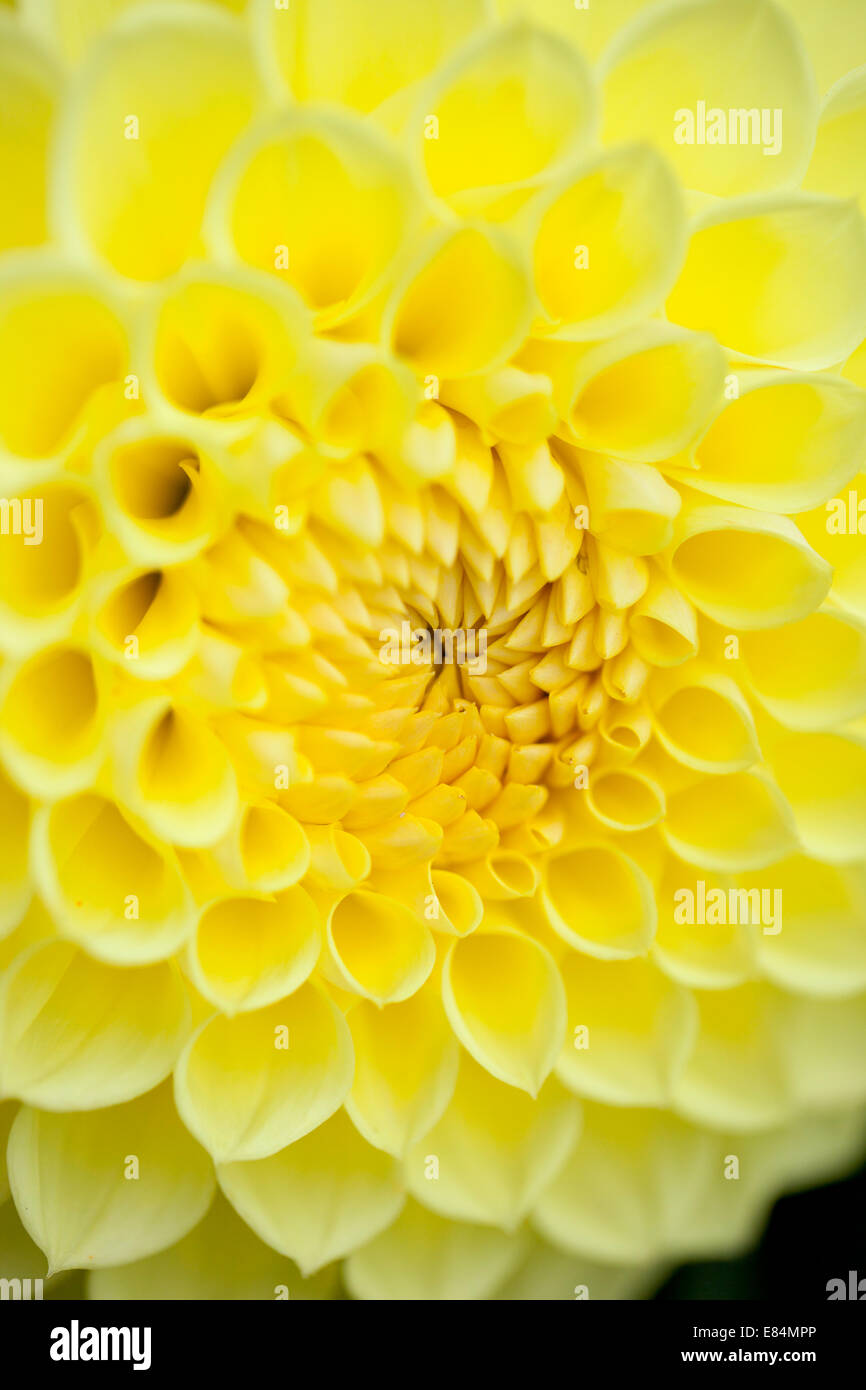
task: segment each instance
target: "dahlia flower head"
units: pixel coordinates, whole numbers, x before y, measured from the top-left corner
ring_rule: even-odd
[[[845,1173],[862,1156],[866,1091],[866,569],[866,263],[866,12],[858,0],[590,0],[227,0],[219,2],[8,0],[0,8],[0,523],[0,665],[2,1274],[84,1272],[90,1298],[510,1299],[641,1296],[674,1263],[748,1248],[779,1193]]]

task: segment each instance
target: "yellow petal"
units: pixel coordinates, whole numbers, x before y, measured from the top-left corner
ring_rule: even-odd
[[[862,211],[866,194],[866,169],[863,152],[866,135],[866,74],[860,69],[850,73],[833,86],[823,105],[814,149],[803,183],[804,188],[844,198],[858,198]]]
[[[655,309],[663,301],[678,276],[685,250],[685,223],[680,191],[669,168],[648,145],[627,144],[597,157],[561,179],[527,209],[526,217],[534,227],[532,250],[535,285],[544,312],[544,331],[569,341],[589,340],[622,330]]]
[[[216,481],[207,451],[187,434],[157,431],[147,416],[128,421],[102,439],[94,453],[94,470],[107,520],[130,559],[145,565],[173,565],[193,558],[214,538],[219,522]]]
[[[860,472],[851,480],[850,485],[825,504],[798,518],[798,526],[809,543],[833,568],[832,597],[842,609],[866,619],[866,549],[861,538],[866,532],[866,474]]]
[[[668,1105],[672,1081],[683,1065],[693,1043],[696,1018],[693,998],[684,988],[666,979],[648,960],[602,961],[571,951],[559,962],[570,1007],[568,1034],[557,1067],[557,1075],[573,1092],[613,1105]]]
[[[724,360],[717,343],[708,335],[684,333],[672,325],[651,321],[608,341],[590,347],[578,360],[568,413],[568,423],[581,447],[638,462],[653,463],[675,454],[691,442],[707,422],[721,400],[724,378]]]
[[[766,363],[808,371],[823,369],[846,358],[860,342],[866,309],[866,224],[854,203],[817,195],[792,193],[713,203],[696,221],[683,272],[667,303],[668,317],[693,329],[711,332],[728,349]],[[835,249],[831,259],[823,253],[829,241]],[[808,297],[801,293],[804,282],[811,286]]]
[[[784,912],[781,932],[762,932],[757,939],[757,957],[766,976],[780,987],[802,995],[848,996],[866,989],[866,885],[862,865],[833,867],[798,854],[772,867],[773,884],[782,895]],[[749,888],[762,886],[750,876],[744,883]]]
[[[546,1083],[537,1098],[515,1092],[464,1055],[454,1096],[441,1119],[407,1156],[407,1181],[411,1194],[423,1205],[451,1219],[478,1222],[514,1230],[561,1165],[578,1135],[581,1108],[554,1079]],[[436,1170],[430,1162],[432,1155],[438,1162]]]
[[[692,989],[728,989],[754,978],[758,973],[755,956],[757,935],[748,923],[730,922],[726,911],[724,923],[687,923],[678,908],[683,899],[679,895],[685,887],[693,896],[693,904],[701,890],[698,885],[703,882],[706,902],[712,892],[720,890],[727,895],[730,878],[701,867],[698,871],[671,855],[666,862],[658,887],[659,923],[651,957],[671,979]],[[780,870],[775,864],[772,871],[774,878]]]
[[[687,1118],[714,1128],[761,1129],[783,1122],[791,1111],[791,1094],[785,1078],[783,1037],[779,1022],[780,998],[766,985],[751,984],[723,992],[715,990],[696,995],[699,1017],[695,1048],[674,1088],[674,1104]]]
[[[277,277],[236,265],[229,269],[194,264],[185,269],[163,296],[153,302],[153,311],[147,321],[147,370],[143,375],[143,391],[156,390],[171,406],[187,415],[218,419],[240,418],[264,407],[284,392],[288,374],[298,361],[309,337],[309,320],[300,297]]]
[[[88,793],[39,810],[33,826],[33,869],[36,883],[62,934],[77,942],[97,958],[119,965],[150,963],[173,954],[192,931],[195,919],[191,895],[172,856],[134,827],[117,806],[101,796]]]
[[[745,1151],[746,1139],[738,1137],[735,1151],[743,1154],[744,1175],[740,1182],[725,1181],[725,1157],[732,1149],[731,1136],[711,1136],[665,1112],[587,1104],[585,1131],[571,1158],[537,1204],[532,1225],[556,1247],[605,1262],[641,1267],[655,1259],[680,1257],[711,1249],[735,1252],[754,1239],[773,1178],[766,1179],[766,1152],[748,1162]]]
[[[531,314],[530,288],[518,247],[502,230],[465,223],[456,228],[444,227],[429,234],[395,292],[386,313],[385,328],[393,351],[417,370],[443,377],[458,377],[503,365],[526,336]]]
[[[817,113],[817,95],[811,69],[795,26],[775,5],[762,0],[688,0],[684,4],[656,8],[622,31],[607,51],[602,63],[606,142],[636,136],[651,140],[671,159],[684,187],[724,196],[798,183],[809,155]],[[713,114],[723,110],[723,139],[716,144]],[[766,110],[771,120],[756,124],[748,115]],[[701,125],[697,104],[702,102],[707,128]]]
[[[302,827],[295,818],[270,801],[257,804],[247,804],[227,840],[215,848],[214,855],[228,882],[236,889],[248,888],[264,893],[277,892],[293,886],[304,877],[311,863],[310,843]]]
[[[406,1001],[381,1008],[363,1000],[347,1015],[356,1053],[355,1078],[346,1108],[358,1129],[370,1143],[398,1157],[435,1124],[452,1096],[457,1072],[459,1050],[445,1016],[435,986],[429,984]]]
[[[411,372],[399,362],[387,359],[377,348],[366,344],[336,342],[317,338],[291,377],[285,401],[280,402],[280,409],[286,409],[317,439],[328,445],[353,452],[378,450],[400,438],[409,425],[417,395],[417,387]]]
[[[71,64],[79,62],[95,38],[124,11],[134,5],[160,6],[164,0],[90,0],[84,8],[75,0],[21,0],[19,7],[26,18],[27,25],[42,36],[46,43],[50,43]],[[196,4],[217,4],[234,13],[242,12],[245,0],[190,0]]]
[[[293,992],[308,978],[316,963],[321,947],[320,914],[308,892],[298,885],[271,897],[228,897],[206,908],[199,922],[194,943],[190,947],[189,966],[200,992],[226,1014],[260,1009]]]
[[[552,176],[588,139],[595,120],[595,97],[590,70],[576,50],[523,21],[479,33],[453,56],[420,95],[412,131],[416,158],[434,193],[461,215],[507,215],[539,181],[541,175]]]
[[[550,433],[556,422],[556,414],[552,401],[551,379],[540,373],[527,373],[511,365],[488,374],[440,384],[440,401],[476,421],[485,436],[515,444],[531,444]]]
[[[743,374],[739,397],[729,402],[694,449],[694,466],[683,475],[691,486],[731,502],[772,511],[801,512],[823,501],[851,479],[853,463],[866,452],[866,394],[839,379],[801,374],[755,372]]]
[[[722,625],[748,630],[776,627],[801,619],[821,604],[830,587],[832,573],[829,566],[808,544],[793,522],[781,516],[728,506],[707,504],[685,507],[678,519],[670,563],[674,581],[701,611]]]
[[[78,646],[54,646],[44,650],[17,669],[6,667],[5,694],[0,712],[0,744],[7,767],[22,787],[38,796],[64,796],[90,784],[106,755],[102,743],[104,713],[91,656]]]
[[[866,712],[866,626],[854,617],[828,609],[823,609],[798,622],[757,635],[744,634],[742,651],[752,690],[773,718],[790,728],[801,730],[823,729],[854,719]]]
[[[680,509],[681,498],[655,468],[645,464],[628,462],[599,453],[580,454],[580,466],[587,493],[592,534],[607,545],[632,555],[649,555],[665,548],[673,535],[673,521]]]
[[[793,850],[796,844],[793,820],[790,809],[775,783],[762,772],[740,772],[703,780],[672,795],[668,801],[668,812],[663,831],[670,848],[689,863],[721,872],[764,868]]]
[[[398,151],[375,127],[346,112],[298,107],[246,132],[215,179],[204,228],[209,249],[222,258],[237,257],[298,291],[321,327],[330,326],[359,311],[390,280],[395,258],[416,224],[408,171]]]
[[[847,863],[862,858],[866,852],[866,749],[863,740],[821,733],[790,736],[770,751],[774,774],[793,812],[800,841],[808,854],[831,863]]]
[[[276,7],[271,0],[252,0],[252,23],[262,65],[276,93],[282,98],[287,90],[300,101],[315,100],[353,107],[365,113],[427,74],[486,16],[484,0],[434,0],[422,7],[408,6],[398,0],[297,0],[285,7]]]
[[[629,856],[613,846],[597,844],[583,846],[551,860],[547,868],[542,900],[553,929],[569,946],[604,960],[622,959],[646,953],[655,932],[656,912],[651,881]]]
[[[609,829],[631,831],[647,830],[664,816],[665,804],[663,790],[655,780],[643,773],[628,769],[608,769],[590,777],[586,793],[587,807],[596,820]]]
[[[0,438],[8,452],[36,460],[69,448],[80,434],[85,407],[98,389],[121,379],[127,366],[128,340],[109,295],[86,272],[71,269],[41,252],[7,260],[0,273],[2,308],[0,312]]]
[[[192,657],[198,640],[198,606],[192,585],[187,578],[176,570],[135,572],[121,579],[115,576],[107,577],[103,586],[94,586],[94,599],[97,603],[100,590],[104,597],[96,616],[94,641],[101,653],[140,679],[157,679],[176,675]]]
[[[30,809],[27,801],[4,774],[0,773],[0,891],[0,940],[18,925],[28,905],[32,893],[28,870],[28,840],[30,820]]]
[[[241,25],[232,17],[205,6],[185,11],[164,10],[155,16],[138,9],[123,17],[93,50],[78,73],[58,138],[55,166],[55,217],[59,233],[80,249],[94,252],[124,275],[149,282],[172,274],[197,248],[205,196],[218,163],[256,108],[258,84]]]
[[[508,929],[484,930],[454,943],[445,962],[442,984],[444,1006],[457,1037],[481,1066],[497,1079],[535,1096],[555,1063],[565,1027],[565,996],[555,962],[545,949],[529,937]]]
[[[118,720],[113,729],[115,781],[123,802],[146,823],[155,835],[185,846],[197,848],[215,843],[225,835],[237,814],[238,794],[235,774],[224,746],[204,720],[184,708],[171,705],[164,697],[142,702]]]
[[[789,1072],[789,1083],[799,1106],[814,1110],[832,1111],[842,1107],[862,1107],[865,1089],[862,1068],[857,1061],[862,1058],[866,1036],[866,1013],[864,995],[860,993],[852,998],[831,1000],[788,997],[786,1022],[792,1041],[786,1056]]]
[[[346,1262],[345,1275],[350,1290],[357,1299],[432,1301],[472,1300],[489,1298],[497,1285],[513,1271],[525,1249],[525,1240],[490,1228],[442,1219],[410,1200],[394,1223],[361,1249],[352,1253]]]
[[[219,1191],[205,1216],[189,1234],[171,1248],[132,1264],[91,1272],[87,1282],[87,1299],[97,1301],[262,1300],[287,1298],[301,1301],[334,1297],[336,1290],[336,1268],[328,1268],[307,1282],[291,1263],[261,1242],[243,1222]]]
[[[327,938],[338,980],[343,986],[379,1004],[396,1003],[408,998],[420,988],[431,972],[435,958],[435,945],[427,927],[414,911],[392,897],[358,888],[341,898],[329,916]]]
[[[672,680],[655,684],[651,693],[654,710],[654,730],[663,747],[677,760],[701,772],[735,772],[745,770],[757,761],[760,751],[753,718],[747,702],[733,680],[712,670],[695,670],[689,665],[677,670]]]
[[[614,34],[645,6],[647,0],[606,0],[603,6],[588,4],[581,8],[571,5],[563,6],[560,0],[495,0],[495,12],[506,18],[519,14],[565,38],[596,61]]]
[[[824,92],[851,69],[866,63],[866,17],[858,0],[837,0],[820,15],[809,0],[779,0],[782,6],[793,18],[803,37],[808,54],[815,68],[820,90]]]
[[[0,225],[0,250],[39,244],[46,239],[46,173],[49,142],[53,125],[59,76],[47,51],[17,26],[12,18],[1,15],[2,54],[0,61],[0,80],[4,95],[0,121],[0,178],[6,193]]]
[[[10,529],[0,550],[0,632],[6,652],[25,655],[69,635],[83,607],[90,546],[89,532],[96,515],[89,494],[61,479],[28,490],[25,498],[10,497],[9,501]],[[16,503],[21,506],[21,531],[15,536]]]

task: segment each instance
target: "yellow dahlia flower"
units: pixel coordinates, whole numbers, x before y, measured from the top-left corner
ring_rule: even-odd
[[[594,1298],[640,1294],[673,1262],[746,1247],[779,1192],[841,1172],[862,1154],[866,1041],[866,233],[866,12],[856,0],[591,0],[222,0],[8,0],[0,13],[0,649],[2,884],[0,1115],[8,1140],[0,1213],[4,1277],[86,1270],[90,1297]]]

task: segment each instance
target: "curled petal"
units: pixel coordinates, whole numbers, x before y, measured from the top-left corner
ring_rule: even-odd
[[[799,182],[811,149],[817,113],[817,95],[811,69],[795,24],[768,0],[688,0],[682,4],[653,8],[624,30],[606,52],[602,67],[604,75],[604,139],[611,141],[638,135],[657,144],[672,161],[684,186],[724,197]],[[756,132],[748,114],[764,109],[775,113],[775,123]],[[714,143],[713,117],[721,109],[724,139]],[[694,128],[700,102],[706,113],[706,133]],[[732,109],[737,124],[730,130]]]
[[[202,915],[190,951],[190,970],[201,993],[226,1014],[260,1009],[293,992],[307,979],[316,964],[321,946],[320,916],[313,899],[298,885],[271,897],[228,897],[208,907]]]
[[[447,1021],[436,988],[430,984],[402,1003],[380,1008],[370,1001],[362,1001],[347,1015],[356,1053],[355,1077],[346,1108],[358,1129],[371,1144],[399,1157],[434,1126],[452,1097],[458,1068],[459,1049]]]
[[[554,1079],[548,1080],[536,1098],[517,1093],[464,1055],[454,1096],[440,1120],[407,1156],[407,1183],[417,1201],[446,1217],[515,1229],[554,1175],[578,1137],[581,1107]],[[439,1161],[437,1181],[428,1179],[428,1158],[432,1153]]]
[[[790,728],[804,731],[826,729],[866,714],[866,625],[859,619],[831,609],[823,609],[795,623],[757,635],[744,634],[742,650],[752,690],[773,718]]]
[[[69,794],[89,785],[105,757],[102,741],[105,717],[93,662],[89,654],[78,646],[66,645],[47,648],[8,674],[0,716],[0,746],[7,765],[21,786],[35,795],[55,797]]]
[[[602,961],[571,951],[559,962],[568,998],[569,1030],[557,1067],[557,1075],[573,1092],[613,1105],[668,1105],[672,1080],[683,1065],[693,1043],[696,1018],[693,998],[685,988],[668,980],[648,960]]]
[[[238,791],[234,770],[224,745],[198,714],[174,705],[164,697],[155,697],[120,715],[112,728],[114,778],[121,799],[155,834],[183,847],[197,848],[212,845],[227,833],[237,813]]]
[[[33,833],[33,871],[41,894],[55,918],[59,930],[97,958],[118,965],[146,964],[169,956],[177,950],[194,928],[194,915],[191,896],[172,854],[131,822],[114,803],[99,795],[87,793],[40,809],[35,818]]]
[[[520,1261],[524,1246],[524,1239],[487,1227],[443,1219],[410,1200],[393,1224],[358,1251],[352,1253],[345,1264],[346,1279],[354,1298],[374,1300],[444,1301],[487,1298]]]
[[[174,565],[193,558],[214,538],[220,523],[212,468],[206,451],[187,434],[160,431],[144,416],[121,425],[102,440],[94,454],[94,469],[107,519],[131,559],[145,565]]]
[[[481,1066],[497,1079],[535,1096],[555,1063],[565,1026],[565,996],[554,960],[544,948],[529,937],[508,929],[483,930],[453,944],[443,970],[442,986],[445,1009],[457,1037]]]
[[[533,229],[532,260],[535,286],[543,312],[542,331],[567,341],[587,341],[623,330],[662,304],[678,275],[685,252],[686,234],[681,192],[667,164],[648,146],[630,143],[603,154],[563,176],[528,208],[525,215]]]
[[[728,506],[698,505],[687,507],[680,515],[670,557],[671,572],[675,582],[698,608],[719,624],[747,630],[771,628],[800,619],[819,606],[828,593],[833,576],[828,564],[810,547],[794,523],[781,516]]]
[[[758,361],[805,371],[821,370],[845,359],[860,342],[866,310],[866,223],[854,203],[813,194],[793,193],[711,204],[695,224],[683,272],[666,305],[669,318],[693,329],[711,332],[728,349]],[[834,245],[833,257],[824,254],[829,241]],[[800,293],[804,282],[811,286],[808,297]]]
[[[569,946],[604,960],[621,959],[646,953],[655,932],[656,911],[651,882],[638,865],[626,854],[612,846],[598,844],[582,846],[552,860],[547,869],[543,893],[543,902],[553,929]]]
[[[258,1160],[276,1153],[322,1125],[340,1106],[351,1084],[353,1065],[352,1041],[343,1016],[320,987],[309,983],[272,1006],[233,1018],[214,1017],[204,1023],[187,1045],[175,1071],[175,1096],[178,1109],[187,1126],[219,1163]]]
[[[460,377],[503,365],[525,338],[531,314],[530,288],[518,247],[502,230],[465,223],[456,228],[446,227],[431,232],[397,288],[386,311],[385,328],[392,350],[416,370],[444,377]]]
[[[131,1099],[162,1081],[173,1067],[189,1025],[189,1006],[179,971],[169,963],[121,970],[97,962],[71,943],[54,940],[18,957],[5,978],[0,1014],[3,1062],[0,1071],[0,1090],[44,1109],[66,1111],[95,1109]]]
[[[841,78],[828,93],[822,108],[815,145],[803,183],[804,188],[844,198],[858,198],[862,211],[866,194],[866,167],[863,154],[866,137],[866,68],[861,67]]]
[[[729,402],[694,449],[693,464],[682,476],[692,487],[728,501],[755,508],[799,513],[821,502],[850,480],[853,463],[866,452],[866,394],[843,380],[805,374],[752,372],[743,374],[739,397]]]
[[[458,51],[421,93],[411,132],[417,160],[434,194],[462,215],[507,216],[543,178],[549,179],[587,142],[595,121],[595,97],[590,70],[578,52],[543,30],[520,21],[479,34]]]
[[[284,392],[288,374],[297,363],[309,337],[309,320],[300,298],[291,287],[259,271],[238,267],[223,269],[191,265],[170,282],[170,286],[156,301],[147,322],[147,372],[143,386],[155,389],[169,405],[182,414],[214,420],[237,419],[265,407]]]
[[[408,6],[398,0],[295,0],[288,7],[275,7],[271,0],[253,0],[251,20],[262,66],[275,92],[282,98],[287,91],[298,100],[336,103],[367,112],[425,76],[487,16],[484,0],[434,0],[422,7]]]
[[[87,1280],[88,1299],[99,1301],[262,1300],[288,1296],[292,1301],[334,1297],[337,1273],[333,1266],[305,1281],[292,1263],[262,1242],[236,1214],[221,1192],[217,1192],[210,1209],[194,1229],[175,1245],[149,1258],[127,1265],[92,1271]]]
[[[154,15],[132,10],[102,39],[79,70],[59,134],[55,161],[54,218],[60,237],[72,237],[76,247],[96,254],[121,273],[136,280],[151,281],[173,274],[196,248],[207,189],[221,158],[251,116],[257,102],[257,79],[239,22],[207,5],[175,11],[171,6]]]
[[[672,795],[668,801],[668,812],[662,832],[670,848],[689,863],[720,872],[763,868],[791,852],[796,846],[794,822],[787,802],[772,779],[762,772],[740,772],[700,781]]]
[[[652,555],[666,547],[673,535],[673,522],[681,507],[680,495],[653,466],[629,462],[603,454],[586,452],[580,454],[580,469],[586,488],[592,534],[611,548],[635,555]]]
[[[0,227],[0,249],[36,245],[46,240],[46,175],[49,144],[54,122],[59,75],[49,52],[16,25],[11,16],[3,15],[0,19],[2,38],[2,56],[0,60],[0,80],[4,93],[4,111],[0,126],[0,178],[6,191]],[[14,122],[6,113],[15,110]]]
[[[588,348],[577,361],[568,410],[568,424],[581,447],[637,462],[652,463],[670,457],[690,443],[704,426],[721,400],[724,378],[724,360],[717,343],[707,334],[684,333],[672,325],[651,321],[612,339]]]
[[[111,298],[93,277],[78,269],[73,269],[39,252],[6,261],[0,274],[2,305],[0,312],[0,439],[7,451],[30,460],[41,460],[69,450],[82,433],[86,408],[99,390],[122,380],[128,364],[129,348],[127,333]]]
[[[343,1111],[339,1112],[311,1133],[272,1156],[254,1162],[222,1164],[218,1170],[219,1183],[235,1210],[262,1240],[296,1262],[305,1276],[371,1240],[397,1218],[404,1201],[396,1160],[363,1141]]]
[[[787,737],[771,749],[769,756],[776,779],[793,811],[800,841],[808,854],[830,863],[845,863],[862,859],[866,853],[866,744],[862,738],[825,733],[806,733]]]
[[[710,670],[694,670],[688,665],[653,686],[651,696],[654,707],[654,729],[663,747],[677,760],[698,771],[710,773],[744,771],[758,760],[760,752],[754,721],[748,704],[734,680]]]
[[[435,945],[427,927],[409,907],[391,897],[357,888],[342,897],[330,914],[327,929],[327,940],[336,979],[341,985],[379,1004],[396,1003],[408,998],[418,990],[430,974],[435,960]]]
[[[393,265],[416,225],[408,168],[396,148],[373,126],[346,112],[297,107],[247,131],[229,156],[213,185],[204,229],[210,249],[222,257],[233,256],[297,291],[316,318],[317,328],[328,328],[358,313],[391,278]]]
[[[99,1268],[143,1258],[180,1240],[202,1218],[214,1194],[214,1177],[211,1162],[182,1125],[174,1109],[169,1086],[163,1085],[125,1104],[87,1113],[53,1114],[22,1106],[10,1134],[8,1154],[10,1185],[17,1210],[29,1234],[45,1253],[51,1271],[75,1268]]]

